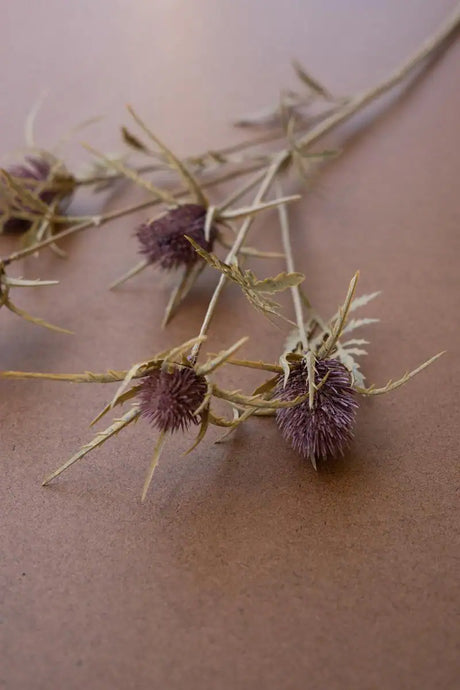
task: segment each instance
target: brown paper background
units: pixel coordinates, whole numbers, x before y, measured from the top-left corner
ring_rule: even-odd
[[[35,382],[0,382],[0,434],[3,541],[0,686],[12,690],[148,689],[379,690],[454,690],[458,669],[458,545],[455,516],[458,421],[459,206],[458,199],[459,46],[455,44],[395,102],[356,119],[324,144],[345,146],[343,156],[323,167],[305,200],[292,211],[296,257],[312,301],[327,315],[334,311],[354,270],[361,268],[360,292],[384,291],[366,312],[381,319],[364,333],[373,341],[364,365],[369,380],[381,384],[444,348],[449,354],[399,392],[362,403],[354,442],[346,456],[317,474],[285,446],[270,420],[251,421],[225,445],[213,445],[210,437],[193,455],[183,458],[184,438],[167,446],[146,505],[140,506],[139,495],[155,436],[143,421],[95,452],[45,490],[40,479],[91,437],[87,425],[113,389]],[[228,0],[25,2],[3,2],[0,29],[1,153],[22,146],[24,117],[43,89],[49,90],[36,127],[39,141],[47,147],[75,123],[95,114],[106,118],[78,136],[106,151],[121,150],[116,128],[128,120],[122,108],[130,101],[182,155],[237,141],[245,135],[229,128],[231,118],[274,102],[281,87],[296,85],[288,61],[295,55],[335,92],[346,94],[379,80],[436,28],[456,3],[449,0],[292,2]],[[1,311],[0,368],[58,371],[119,369],[195,334],[216,275],[208,273],[166,333],[157,327],[167,296],[168,280],[148,270],[117,293],[108,293],[107,284],[137,260],[133,230],[145,213],[81,235],[66,245],[72,257],[65,263],[46,253],[17,267],[18,274],[61,280],[58,288],[19,294],[18,305],[77,332],[73,337],[46,332]],[[245,351],[251,357],[276,357],[284,334],[250,311],[236,290],[226,290],[208,349],[224,346],[246,333],[253,336]],[[253,241],[277,248],[276,215],[258,223]],[[112,209],[142,196],[136,192],[108,201]],[[229,386],[247,385],[235,370],[224,375]],[[79,213],[97,209],[99,201],[85,200],[75,206]],[[282,263],[257,263],[258,273],[278,271]],[[70,150],[76,169],[84,158],[76,144]],[[0,251],[7,254],[14,243],[1,237]]]

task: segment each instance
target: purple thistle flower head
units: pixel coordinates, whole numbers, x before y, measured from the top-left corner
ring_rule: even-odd
[[[11,165],[6,168],[7,172],[14,178],[18,178],[26,189],[32,192],[36,189],[37,183],[49,183],[50,186],[57,177],[67,181],[70,189],[72,185],[72,179],[62,164],[57,165],[58,161],[48,153],[41,156],[37,155],[31,155],[25,156],[23,162]],[[27,231],[32,223],[28,219],[14,217],[14,209],[9,209],[10,216],[3,226],[4,233],[22,233]],[[62,198],[68,194],[59,193],[48,186],[43,189],[39,194],[39,198],[48,205],[58,198]],[[30,212],[30,209],[26,205],[16,207],[23,211]],[[0,221],[3,212],[0,208]],[[58,171],[54,170],[57,166]]]
[[[165,432],[169,431],[186,430],[190,425],[199,423],[199,417],[195,413],[204,400],[207,390],[207,383],[205,377],[199,375],[190,367],[174,367],[173,371],[157,370],[143,378],[141,388],[139,393],[141,414],[161,431]]]
[[[140,252],[147,257],[148,261],[160,265],[163,269],[168,270],[182,266],[190,266],[201,259],[184,235],[188,235],[207,251],[211,251],[216,234],[215,228],[211,227],[210,238],[206,241],[204,231],[207,208],[196,204],[185,204],[171,210],[155,220],[142,224],[136,234],[141,246]]]
[[[316,360],[315,369],[315,384],[317,385],[328,375],[325,381],[314,396],[313,409],[310,408],[308,399],[294,407],[277,409],[276,414],[277,423],[284,438],[303,456],[310,459],[315,469],[317,460],[341,454],[352,436],[352,430],[358,405],[351,384],[350,374],[346,367],[336,359]],[[282,376],[277,384],[276,396],[284,400],[292,400],[308,391],[308,371],[304,361],[292,366],[290,374],[285,386]]]

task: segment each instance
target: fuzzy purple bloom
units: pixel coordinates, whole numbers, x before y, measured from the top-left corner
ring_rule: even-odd
[[[315,394],[313,409],[310,409],[308,399],[295,407],[276,410],[277,422],[283,436],[298,453],[310,459],[315,468],[317,460],[341,454],[352,436],[352,430],[358,406],[351,384],[350,372],[337,359],[316,360],[315,382],[317,386],[328,373],[328,378]],[[306,364],[302,362],[293,366],[285,387],[281,376],[276,388],[276,396],[284,400],[292,400],[308,391],[308,374]]]
[[[205,378],[197,374],[192,368],[185,367],[181,368],[175,368],[171,371],[155,370],[143,379],[141,389],[139,393],[141,414],[160,430],[165,432],[169,431],[186,430],[190,425],[199,423],[199,417],[195,413],[204,400],[207,390],[207,383]]]
[[[196,204],[185,204],[171,210],[162,216],[152,221],[141,225],[136,234],[141,246],[140,252],[147,257],[148,261],[160,265],[163,269],[168,270],[182,266],[190,266],[201,259],[184,235],[188,235],[198,244],[207,251],[211,251],[216,234],[216,229],[211,226],[210,239],[206,241],[204,231],[206,215],[206,208]]]
[[[25,156],[26,163],[11,165],[8,169],[9,174],[15,177],[26,179],[31,179],[40,182],[44,181],[49,177],[51,170],[51,166],[49,161],[43,158],[36,156]]]
[[[10,175],[23,181],[24,186],[32,192],[35,187],[35,183],[27,184],[28,180],[39,183],[47,181],[51,173],[51,165],[49,161],[44,158],[36,156],[26,156],[24,163],[8,166],[7,171]],[[14,211],[12,216],[4,223],[3,229],[5,233],[22,233],[28,230],[31,224],[29,220],[14,217]],[[38,196],[44,203],[49,204],[54,200],[55,194],[53,191],[44,189]],[[24,207],[24,211],[29,211],[28,207]]]

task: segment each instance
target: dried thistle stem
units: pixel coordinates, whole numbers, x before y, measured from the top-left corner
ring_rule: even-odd
[[[94,216],[90,219],[64,230],[41,242],[12,253],[2,261],[5,266],[28,256],[52,244],[69,236],[93,227],[99,227],[111,221],[160,204],[161,200],[157,199],[149,200],[98,216]],[[267,165],[264,163],[260,163],[241,170],[234,171],[222,175],[201,184],[206,188],[213,187],[254,172],[259,171]],[[182,198],[188,194],[188,189],[180,188],[170,194],[176,198]]]
[[[267,144],[285,138],[285,130],[277,127],[276,131],[262,135],[231,145],[217,149],[211,149],[201,154],[189,156],[185,159],[185,163],[193,167],[198,162],[208,157],[212,158],[216,160],[223,159],[223,162],[233,163],[226,160],[227,156],[235,153]],[[99,175],[75,180],[75,184],[79,186],[88,186],[107,181],[107,177]],[[155,164],[136,167],[133,171],[140,175],[145,173],[163,171],[168,167]],[[114,181],[124,179],[124,173],[113,174],[110,179]],[[263,167],[263,162],[257,167]]]
[[[365,396],[380,395],[394,390],[402,386],[419,373],[426,368],[443,355],[447,351],[441,351],[419,366],[415,369],[409,372],[406,372],[398,381],[393,381],[390,379],[384,387],[378,388],[372,386],[368,388],[364,388],[356,386],[354,388],[358,393]]]
[[[448,20],[431,37],[427,39],[415,53],[401,65],[387,78],[374,87],[352,98],[302,136],[297,145],[297,150],[310,146],[335,127],[400,83],[422,62],[430,57],[454,32],[460,23],[460,7],[458,5]],[[89,228],[158,204],[159,200],[155,199],[98,217],[70,228],[29,248],[13,253],[3,261],[5,266],[14,261],[18,260],[52,244],[58,237],[62,239],[67,236]],[[251,166],[222,175],[202,184],[205,188],[215,186],[247,174],[261,170],[266,167],[266,162],[259,162]],[[285,149],[274,156],[274,161],[279,160],[279,167],[289,159],[291,155],[290,149]],[[250,142],[244,142],[220,151],[226,153],[242,148],[249,147]],[[187,190],[180,189],[172,192],[172,196],[179,198],[187,194]],[[263,137],[253,142],[262,144],[269,140]]]
[[[112,436],[118,433],[124,428],[137,419],[141,413],[139,407],[133,407],[119,419],[114,421],[107,429],[101,432],[89,443],[84,446],[73,456],[66,462],[42,481],[42,486],[45,486],[92,450],[101,445]]]
[[[418,50],[386,79],[374,87],[356,96],[316,126],[300,139],[297,148],[306,148],[315,142],[332,129],[375,100],[405,79],[414,69],[418,65],[440,47],[457,28],[460,22],[460,7],[457,7],[453,14],[446,22],[433,36],[426,40]],[[283,164],[287,162],[291,155],[290,149],[285,149],[277,154],[267,173],[254,202],[259,204]],[[226,277],[222,275],[210,301],[200,332],[203,336],[207,332],[219,298],[226,282]],[[224,261],[229,264],[237,255],[245,239],[253,219],[247,219],[242,225],[231,250]],[[192,357],[197,358],[201,344],[196,344],[192,351]]]
[[[356,96],[342,106],[339,110],[323,120],[300,139],[297,145],[297,149],[306,148],[332,129],[346,120],[358,111],[400,83],[422,62],[433,54],[454,32],[460,24],[460,5],[457,5],[456,9],[441,27],[432,36],[425,40],[417,51],[392,72],[390,76],[372,88]]]
[[[286,158],[286,151],[282,151],[274,160],[267,170],[264,178],[254,199],[254,205],[259,204],[263,199],[274,180]],[[222,274],[215,289],[208,306],[200,331],[199,335],[204,336],[207,334],[214,312],[223,289],[227,281],[226,275]],[[237,256],[239,251],[244,243],[253,221],[253,217],[248,217],[242,224],[230,250],[225,259],[225,263],[230,264]],[[196,360],[199,353],[201,343],[196,343],[191,352],[192,360]]]
[[[152,480],[154,472],[158,463],[164,444],[166,440],[166,434],[163,432],[161,432],[156,443],[153,456],[145,479],[141,496],[141,502],[144,503]]]
[[[285,205],[281,203],[278,207],[283,248],[286,259],[286,265],[288,273],[294,273],[295,271],[290,234],[290,228],[287,210]],[[302,302],[298,285],[290,287],[294,308],[296,320],[303,351],[308,350],[308,339],[306,334]],[[283,195],[281,185],[278,181],[278,185],[277,196]]]

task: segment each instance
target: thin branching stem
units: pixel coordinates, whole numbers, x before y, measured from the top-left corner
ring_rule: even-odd
[[[124,217],[157,205],[161,203],[159,199],[149,200],[101,215],[93,216],[91,219],[73,226],[54,235],[41,242],[20,250],[14,252],[3,260],[3,265],[6,266],[25,257],[35,253],[59,240],[61,240],[69,236],[93,227],[99,227],[109,222],[118,218]],[[219,185],[240,177],[260,170],[266,166],[266,163],[259,164],[240,170],[233,171],[217,177],[207,182],[202,183],[202,186],[207,188]],[[182,188],[170,193],[177,198],[182,198],[188,194],[188,190]]]
[[[435,52],[454,32],[460,24],[460,5],[457,5],[453,13],[439,29],[421,45],[417,51],[393,71],[388,77],[372,88],[361,93],[350,99],[338,110],[323,120],[301,137],[297,144],[297,149],[305,149],[335,127],[349,118],[358,111],[377,99],[400,83],[418,66]]]
[[[286,152],[282,151],[275,159],[269,167],[256,195],[254,199],[254,205],[259,204],[267,193],[275,178],[286,159]],[[222,274],[215,289],[208,306],[200,331],[200,335],[206,335],[219,299],[227,280],[226,274]],[[246,239],[248,233],[253,221],[253,217],[248,217],[242,224],[230,250],[225,259],[225,263],[231,264],[238,254]],[[198,343],[192,348],[191,355],[192,360],[196,360],[200,349],[200,343]]]
[[[282,243],[284,252],[286,259],[286,265],[288,273],[294,273],[295,269],[290,234],[290,229],[287,209],[285,205],[281,204],[278,208],[280,223]],[[298,284],[290,288],[293,302],[296,321],[299,332],[299,337],[304,351],[308,350],[308,339],[305,327],[303,307]],[[281,184],[279,181],[277,195],[281,197],[282,193]]]
[[[296,150],[306,149],[335,127],[347,120],[358,111],[377,99],[403,81],[418,66],[425,60],[432,56],[454,32],[460,24],[460,6],[457,6],[449,19],[431,37],[427,39],[415,53],[401,65],[387,78],[374,87],[348,100],[328,117],[322,120],[299,139]],[[60,239],[93,226],[98,226],[120,217],[157,205],[160,201],[151,199],[145,202],[103,215],[65,230],[58,235]],[[247,174],[261,170],[266,167],[266,161],[261,161],[243,169],[224,174],[201,184],[205,188],[215,186]],[[31,254],[53,243],[58,236],[47,239],[29,248],[13,253],[2,262],[6,265]],[[290,149],[285,149],[274,155],[274,160],[280,161],[279,167],[288,160],[291,154]],[[187,194],[187,190],[180,189],[172,192],[173,196],[179,198]],[[235,145],[245,147],[246,143]],[[231,148],[235,151],[235,147],[228,147],[227,151]],[[258,143],[265,143],[261,138]]]

